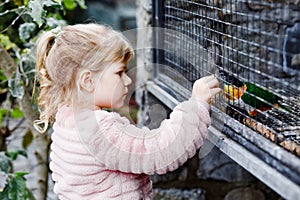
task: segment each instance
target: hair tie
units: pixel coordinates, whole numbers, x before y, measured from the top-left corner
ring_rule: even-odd
[[[34,128],[39,132],[41,133],[45,133],[48,127],[48,122],[45,122],[41,120],[35,120],[33,123]]]

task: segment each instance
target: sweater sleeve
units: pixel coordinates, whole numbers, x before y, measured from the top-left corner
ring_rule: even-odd
[[[78,132],[84,146],[93,156],[98,162],[105,165],[108,170],[118,170],[124,172],[152,174],[156,173],[161,174],[177,169],[181,165],[189,158],[193,156],[203,143],[204,138],[207,136],[208,131],[207,129],[210,124],[209,107],[207,103],[191,99],[176,106],[171,114],[169,119],[164,120],[161,124],[159,128],[151,130],[145,127],[139,128],[129,123],[129,120],[114,113],[108,113],[104,118],[103,114],[96,113],[94,119],[94,125],[89,122],[88,125],[84,123],[78,126]]]

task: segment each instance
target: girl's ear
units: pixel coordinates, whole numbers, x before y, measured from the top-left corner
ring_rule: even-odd
[[[95,88],[94,87],[93,79],[92,76],[92,72],[89,70],[84,70],[80,72],[79,79],[79,85],[80,89],[82,89],[88,92],[93,92]]]

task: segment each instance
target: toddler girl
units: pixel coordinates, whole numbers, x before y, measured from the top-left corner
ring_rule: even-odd
[[[130,124],[129,120],[113,112],[108,112],[102,108],[118,108],[122,106],[132,80],[126,74],[126,64],[132,57],[134,53],[132,48],[122,34],[105,26],[93,24],[80,25],[66,26],[57,35],[50,31],[41,36],[37,44],[37,65],[40,81],[39,105],[40,109],[40,120],[35,121],[35,125],[42,133],[46,130],[49,124],[53,124],[52,140],[50,158],[51,158],[50,167],[52,171],[52,177],[55,182],[54,191],[61,200],[93,200],[120,199],[129,200],[152,199],[152,187],[150,177],[154,173],[163,174],[178,168],[199,149],[208,132],[207,128],[210,124],[209,109],[209,103],[214,96],[221,91],[217,79],[213,76],[208,76],[198,80],[194,84],[191,98],[175,107],[169,119],[163,121],[159,128],[152,130],[145,128],[138,128]]]

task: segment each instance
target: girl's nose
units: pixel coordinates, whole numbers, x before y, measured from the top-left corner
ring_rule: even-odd
[[[131,84],[132,83],[132,79],[125,73],[123,77],[124,77],[124,82],[125,86],[127,86]]]

